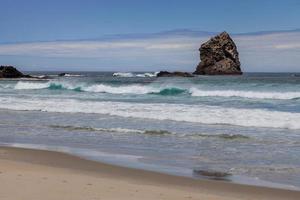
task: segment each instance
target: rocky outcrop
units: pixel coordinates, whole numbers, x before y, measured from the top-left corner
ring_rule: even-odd
[[[58,76],[62,77],[66,75],[66,73],[62,73],[58,74]]]
[[[25,75],[16,69],[15,67],[11,66],[0,66],[0,78],[31,78],[31,76],[27,75]]]
[[[193,77],[193,75],[187,72],[172,72],[164,71],[160,71],[157,75],[157,77]]]
[[[229,35],[228,33],[224,32],[212,38],[208,41],[201,45],[200,50],[199,48],[200,54],[200,59],[201,61],[197,67],[194,74],[205,75],[241,75],[242,73],[240,66],[239,56],[236,45]]]

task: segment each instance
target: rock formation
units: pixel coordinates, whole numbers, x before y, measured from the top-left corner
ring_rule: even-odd
[[[198,65],[194,74],[203,75],[241,75],[242,73],[240,66],[239,56],[236,45],[227,32],[224,32],[212,38],[208,41],[201,45],[200,50],[199,48],[201,61]]]
[[[16,69],[15,67],[11,66],[0,66],[0,78],[15,78],[30,77],[27,75],[25,75]]]
[[[58,74],[58,76],[62,77],[66,75],[66,73],[62,73]]]
[[[157,77],[193,77],[193,75],[187,72],[172,72],[164,71],[160,71],[157,75]]]

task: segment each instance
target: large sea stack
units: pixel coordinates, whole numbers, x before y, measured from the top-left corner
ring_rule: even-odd
[[[200,50],[199,48],[201,61],[198,65],[194,74],[203,75],[241,75],[242,73],[240,66],[239,56],[236,45],[227,32],[222,32],[222,33],[212,38],[208,41],[201,45]]]
[[[18,71],[15,67],[11,66],[0,66],[0,78],[28,78],[32,77],[28,75],[24,75],[22,72]]]

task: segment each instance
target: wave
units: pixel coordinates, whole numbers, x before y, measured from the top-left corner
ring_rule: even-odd
[[[254,99],[264,99],[287,100],[295,100],[300,98],[300,92],[288,92],[254,91],[220,90],[204,90],[194,87],[187,89],[170,85],[163,85],[159,86],[138,84],[114,86],[105,84],[97,84],[89,85],[77,83],[78,84],[72,84],[69,82],[60,82],[56,81],[42,82],[33,82],[19,81],[14,87],[14,89],[21,90],[26,90],[51,89],[55,90],[64,89],[85,92],[105,93],[116,94],[153,94],[165,96],[172,95],[186,94],[190,95],[194,97],[224,97],[228,98],[233,97],[245,98]]]
[[[112,74],[114,75],[112,76],[119,77],[156,77],[158,73],[159,72],[152,73],[148,73],[136,74],[128,72],[117,72]]]
[[[189,90],[192,96],[203,97],[239,97],[243,98],[262,99],[277,99],[282,100],[295,99],[300,98],[300,92],[269,92],[249,91],[245,91],[225,90],[215,90],[209,91],[205,90],[201,90],[197,88],[192,88]]]
[[[112,76],[119,77],[134,77],[134,74],[132,73],[127,73],[117,72],[112,74],[114,75]]]
[[[51,85],[50,84],[49,82],[45,83],[28,82],[19,81],[14,87],[14,89],[19,90],[28,90],[43,89],[47,88]]]
[[[47,75],[31,75],[31,77],[38,79],[49,79],[49,76]]]
[[[74,86],[70,84],[66,83],[48,82],[39,83],[37,82],[29,82],[19,81],[14,87],[14,89],[19,90],[35,90],[44,89],[57,90],[66,89],[79,91],[80,90],[80,86]]]
[[[111,132],[128,133],[145,133],[145,131],[132,129],[118,128],[96,128],[90,127],[72,126],[52,125],[48,126],[51,128],[62,129],[64,129],[72,131],[85,131],[96,132],[100,131],[107,132]]]
[[[67,77],[82,77],[85,75],[77,74],[69,74],[67,73],[62,76]]]
[[[98,85],[93,85],[81,88],[82,91],[91,92],[105,93],[118,94],[141,94],[156,93],[160,92],[160,89],[149,86],[140,85],[136,85],[118,86],[113,86],[102,84],[96,84]]]
[[[153,92],[152,94],[162,95],[165,96],[172,95],[176,95],[181,94],[186,92],[186,90],[185,89],[173,88],[164,88],[166,89],[162,89],[158,92]]]
[[[51,125],[48,127],[56,129],[64,129],[70,131],[81,131],[96,132],[100,132],[125,133],[129,133],[142,134],[155,136],[170,135],[181,137],[205,138],[214,138],[226,140],[239,140],[250,139],[250,137],[244,135],[238,134],[203,134],[199,133],[195,134],[180,134],[172,132],[165,130],[139,130],[135,129],[119,128],[98,128],[81,126],[63,125]]]
[[[252,109],[230,108],[226,108],[218,106],[196,105],[178,104],[152,103],[139,103],[117,102],[100,102],[69,99],[44,99],[34,98],[30,99],[10,98],[0,97],[0,108],[4,109],[21,110],[43,111],[48,112],[75,113],[86,113],[105,114],[114,116],[127,117],[156,120],[166,120],[207,124],[233,125],[237,126],[252,127],[280,128],[283,129],[300,129],[300,113],[293,113],[278,111],[273,111],[262,109]]]
[[[167,135],[172,134],[171,132],[164,130],[139,130],[135,129],[117,128],[99,128],[87,127],[77,126],[73,126],[67,125],[69,126],[55,125],[51,125],[48,127],[58,129],[65,129],[71,131],[83,131],[96,132],[100,131],[104,132],[108,132],[127,133],[143,134],[150,135]]]
[[[49,82],[39,83],[29,82],[19,81],[14,87],[14,89],[19,90],[36,90],[40,89],[61,90],[71,90],[85,92],[103,93],[118,94],[146,94],[169,95],[175,95],[180,94],[185,92],[186,90],[178,88],[158,87],[156,87],[148,85],[139,85],[137,84],[133,85],[117,86],[113,86],[104,84],[84,85],[73,85],[69,83],[65,82]]]
[[[136,74],[136,77],[156,77],[159,72],[154,72],[156,73],[148,73],[140,74]]]
[[[185,136],[205,138],[216,138],[226,140],[241,140],[250,139],[250,137],[240,134],[206,134],[196,133],[198,134],[193,134],[185,135]]]

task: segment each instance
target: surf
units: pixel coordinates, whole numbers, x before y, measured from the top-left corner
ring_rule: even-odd
[[[300,129],[300,113],[294,113],[279,111],[274,111],[263,109],[228,108],[217,106],[198,105],[176,104],[154,103],[134,103],[122,102],[100,101],[93,101],[69,99],[47,99],[31,98],[29,99],[13,98],[8,99],[4,97],[0,99],[0,108],[4,109],[21,110],[26,110],[50,112],[83,113],[104,114],[118,116],[127,118],[128,117],[163,121],[167,120],[185,122],[219,125],[228,125],[250,127],[276,128],[287,129]]]

